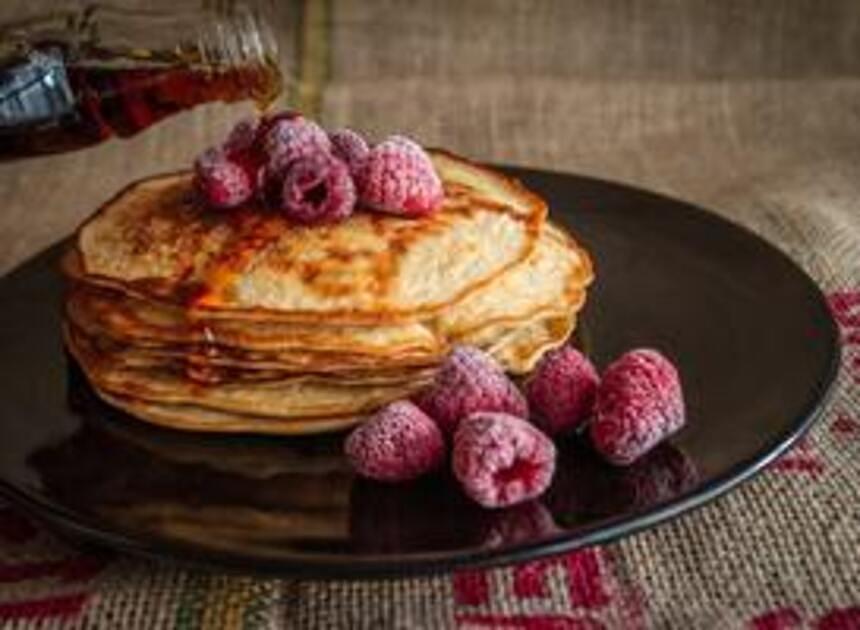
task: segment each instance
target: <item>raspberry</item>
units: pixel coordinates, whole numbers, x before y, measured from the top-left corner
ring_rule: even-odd
[[[259,119],[256,130],[256,136],[254,141],[257,149],[261,154],[264,150],[263,146],[265,137],[272,128],[274,126],[282,121],[299,119],[302,116],[297,112],[288,110],[284,110],[276,113],[263,116]]]
[[[651,449],[664,439],[681,428],[685,421],[684,402],[678,373],[674,366],[658,351],[647,349],[638,349],[626,353],[607,368],[597,393],[595,418],[588,427],[593,446],[608,462],[619,465],[627,465]]]
[[[345,453],[358,474],[378,481],[394,482],[414,479],[439,467],[445,459],[445,444],[437,425],[410,401],[396,401],[382,408],[369,420],[354,430],[346,440]]]
[[[416,397],[416,402],[430,417],[434,419],[446,435],[452,436],[462,418],[479,411],[498,411],[521,417],[528,417],[528,407],[525,398],[492,358],[477,348],[470,346],[456,346],[440,367],[431,386]]]
[[[429,157],[420,145],[409,139],[401,136],[392,136],[372,149],[364,161],[356,176],[360,201],[371,208],[381,211],[404,216],[419,216],[431,213],[440,206],[444,196],[442,184]]]
[[[282,184],[280,204],[286,215],[297,222],[305,224],[323,223],[339,221],[349,216],[354,209],[356,196],[353,182],[345,162],[326,154],[314,154],[296,160],[287,172]]]
[[[238,121],[233,127],[222,146],[229,157],[234,157],[238,155],[243,155],[254,150],[258,132],[258,125],[253,119],[245,118]]]
[[[340,158],[348,164],[351,173],[355,176],[359,170],[370,150],[366,141],[359,133],[347,128],[328,133],[334,155]]]
[[[546,354],[538,365],[533,375],[526,384],[525,388],[530,406],[536,416],[535,423],[552,436],[577,428],[592,414],[599,378],[596,370],[588,358],[571,346],[563,346]]]
[[[455,435],[452,457],[453,472],[462,485],[466,494],[484,507],[503,507],[523,502],[538,496],[549,486],[554,471],[556,452],[553,442],[538,429],[524,420],[504,413],[480,412],[469,416],[462,421]]]
[[[227,157],[245,170],[253,188],[258,192],[262,185],[265,161],[265,157],[258,148],[258,141],[261,124],[249,118],[241,120],[235,124],[221,148]]]
[[[236,160],[230,158],[222,149],[210,148],[198,157],[194,164],[195,172],[194,185],[208,205],[218,208],[231,208],[239,205],[249,200],[254,195],[254,182],[245,165]]]
[[[321,153],[327,154],[331,152],[331,144],[325,131],[314,122],[301,117],[291,117],[283,116],[270,124],[262,136],[262,146],[267,158],[267,170],[272,173],[284,171],[296,160],[309,155]]]

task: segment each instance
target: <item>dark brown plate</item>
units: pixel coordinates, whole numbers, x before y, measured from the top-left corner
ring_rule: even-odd
[[[569,225],[593,254],[598,274],[579,329],[580,341],[600,367],[631,346],[653,346],[675,359],[682,375],[688,406],[688,428],[630,469],[614,469],[598,461],[576,437],[564,441],[554,485],[541,500],[509,510],[485,511],[469,503],[445,474],[406,486],[388,487],[354,479],[340,456],[341,435],[306,438],[219,437],[177,433],[147,426],[101,405],[63,353],[59,330],[60,279],[56,267],[61,244],[39,255],[0,281],[0,489],[24,508],[68,534],[112,548],[242,570],[306,576],[388,576],[526,559],[614,539],[673,517],[719,495],[756,473],[791,445],[815,419],[838,368],[838,332],[819,289],[785,255],[747,231],[685,203],[616,184],[562,174],[509,169],[549,200],[554,220]]]

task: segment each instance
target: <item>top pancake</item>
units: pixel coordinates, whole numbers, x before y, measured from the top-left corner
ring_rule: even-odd
[[[429,217],[411,220],[361,211],[334,225],[304,227],[293,224],[279,214],[248,206],[224,213],[202,208],[191,199],[190,173],[156,177],[133,184],[101,209],[78,233],[78,263],[85,281],[114,288],[131,295],[178,304],[213,317],[223,316],[237,319],[340,323],[373,323],[408,320],[432,314],[462,299],[529,256],[534,248],[547,210],[543,201],[510,178],[445,153],[432,152],[433,162],[443,181],[446,195],[442,210]]]

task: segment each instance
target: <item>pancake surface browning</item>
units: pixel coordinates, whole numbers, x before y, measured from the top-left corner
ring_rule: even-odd
[[[531,254],[547,209],[538,197],[490,172],[440,154],[436,163],[446,164],[446,196],[442,210],[420,221],[359,211],[338,224],[311,226],[290,225],[282,215],[251,206],[228,212],[214,212],[195,203],[190,192],[190,173],[154,178],[133,185],[94,216],[79,232],[78,247],[83,274],[91,281],[213,313],[243,319],[264,318],[316,322],[324,315],[329,323],[379,322],[401,319],[442,309]]]
[[[435,368],[455,343],[469,343],[486,349],[510,372],[527,373],[545,351],[563,343],[572,331],[594,273],[588,255],[567,233],[545,221],[545,203],[514,180],[446,153],[433,152],[433,160],[445,186],[443,207],[431,217],[408,219],[359,211],[342,223],[309,227],[292,225],[281,215],[261,208],[243,207],[230,212],[208,211],[192,201],[190,175],[182,173],[146,179],[127,188],[81,227],[75,247],[65,256],[64,271],[71,282],[65,304],[65,337],[67,346],[102,399],[144,420],[180,429],[217,432],[312,433],[337,429],[358,422],[384,403],[410,395],[432,379]]]

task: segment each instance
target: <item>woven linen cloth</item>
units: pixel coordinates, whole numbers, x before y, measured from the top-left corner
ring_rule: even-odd
[[[396,130],[481,160],[554,169],[627,182],[705,206],[754,231],[789,254],[826,291],[843,335],[843,363],[836,390],[822,418],[798,446],[753,480],[700,509],[652,529],[610,544],[527,564],[402,580],[353,582],[262,579],[214,573],[116,555],[105,559],[65,544],[7,504],[0,508],[0,626],[7,628],[741,628],[772,630],[860,628],[860,63],[860,4],[855,0],[732,0],[386,1],[310,0],[280,4],[277,28],[290,78],[287,100],[330,126],[349,125],[379,137]],[[0,269],[6,271],[69,232],[85,215],[132,178],[187,165],[196,151],[222,134],[243,107],[213,106],[178,116],[137,137],[72,154],[0,165]],[[12,2],[21,11],[35,11],[39,2]]]

